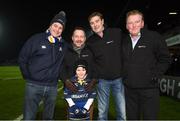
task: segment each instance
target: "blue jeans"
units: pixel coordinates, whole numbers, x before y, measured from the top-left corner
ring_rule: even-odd
[[[115,119],[120,120],[126,120],[125,102],[124,89],[124,87],[122,83],[122,79],[120,78],[113,80],[109,80],[99,79],[99,82],[97,86],[97,91],[98,107],[98,120],[108,120],[108,116],[109,104],[110,90],[112,90],[113,97],[115,101],[116,110],[117,118]]]
[[[43,114],[43,120],[48,120],[53,119],[54,113],[55,104],[57,95],[57,86],[43,86],[35,84],[29,83],[26,84],[25,93],[25,101],[24,106],[23,119],[26,120],[34,120],[36,117],[36,113],[37,113],[40,101],[43,100],[44,107]]]

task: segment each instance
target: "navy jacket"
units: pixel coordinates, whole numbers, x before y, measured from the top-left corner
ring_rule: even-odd
[[[45,33],[40,33],[30,37],[24,45],[19,55],[19,63],[21,71],[23,76],[27,81],[27,82],[34,83],[42,85],[46,85],[53,86],[57,85],[58,80],[62,64],[62,62],[65,52],[66,48],[66,44],[64,40],[62,39],[58,42],[54,43],[50,43],[48,39],[48,34],[44,32]]]
[[[125,85],[132,88],[154,88],[158,86],[158,82],[155,78],[163,75],[166,70],[167,70],[170,63],[170,57],[168,49],[165,40],[163,40],[161,36],[157,32],[151,31],[144,29],[142,29],[140,38],[135,46],[134,51],[132,48],[132,44],[130,36],[128,34],[123,40],[123,49],[124,69],[123,67],[125,80],[124,81]]]

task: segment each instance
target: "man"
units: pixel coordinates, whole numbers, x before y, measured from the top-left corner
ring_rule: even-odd
[[[74,76],[73,70],[73,66],[76,61],[80,59],[85,60],[88,64],[88,75],[91,80],[93,77],[93,55],[89,48],[85,43],[86,41],[86,37],[85,30],[81,27],[75,27],[74,32],[73,30],[72,41],[69,45],[66,54],[64,58],[63,68],[62,70],[61,77],[66,87],[74,93],[78,91],[75,86],[71,83],[70,79],[73,75]],[[86,88],[86,91],[91,91],[91,88],[92,90],[95,84],[93,80]]]
[[[128,12],[126,16],[126,27],[130,34],[124,38],[123,45],[123,52],[125,79],[124,81],[125,85],[126,108],[127,120],[140,120],[141,117],[144,120],[158,120],[159,102],[159,96],[158,81],[156,78],[160,76],[167,70],[170,60],[170,58],[167,46],[165,42],[160,35],[156,32],[151,31],[144,28],[144,21],[143,14],[137,10],[133,10]]]
[[[19,57],[19,62],[21,71],[23,76],[27,83],[26,82],[25,95],[25,102],[24,106],[23,119],[26,120],[34,120],[36,117],[36,115],[40,101],[43,100],[44,102],[43,120],[49,120],[53,119],[55,104],[57,93],[57,85],[61,67],[66,47],[65,41],[63,40],[61,35],[65,27],[66,19],[65,12],[61,11],[51,20],[50,25],[47,31],[42,33],[37,34],[28,39],[21,51]]]
[[[115,102],[116,112],[117,116],[117,120],[125,120],[126,118],[125,109],[124,88],[123,84],[122,83],[122,77],[121,70],[122,72],[121,49],[121,30],[116,28],[105,28],[104,23],[104,19],[102,14],[98,12],[95,12],[90,15],[88,19],[92,30],[94,33],[87,41],[94,55],[95,60],[96,74],[98,80],[97,89],[98,109],[98,119],[101,120],[108,120],[109,99],[110,95],[110,91],[112,88],[112,92]]]

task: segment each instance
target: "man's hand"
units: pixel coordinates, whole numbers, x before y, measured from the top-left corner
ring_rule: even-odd
[[[97,80],[96,79],[92,79],[90,83],[85,86],[85,90],[89,92],[92,91],[92,90],[96,84],[97,82]]]
[[[78,92],[78,90],[74,84],[69,80],[66,80],[65,83],[65,87],[69,89],[70,91],[74,93]]]

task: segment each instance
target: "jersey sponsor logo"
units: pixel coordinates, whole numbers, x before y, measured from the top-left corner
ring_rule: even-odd
[[[75,99],[82,98],[87,98],[88,97],[88,93],[85,94],[73,95],[70,97]]]

